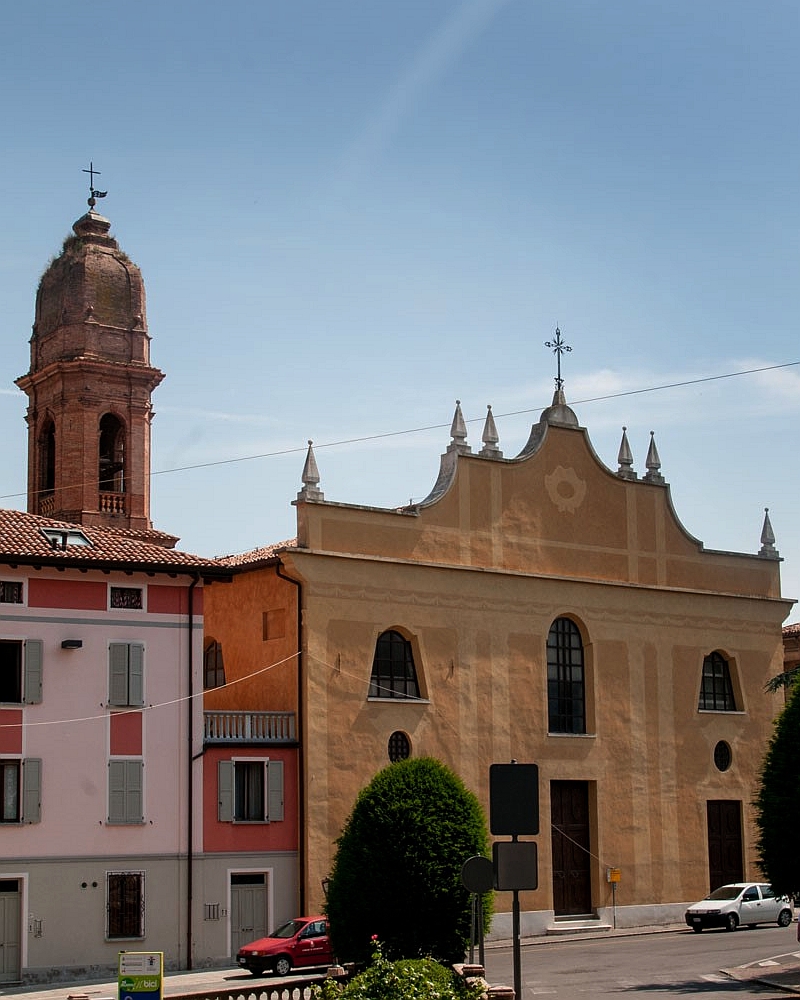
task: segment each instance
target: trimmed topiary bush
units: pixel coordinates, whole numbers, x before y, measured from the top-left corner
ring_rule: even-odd
[[[360,793],[339,840],[328,887],[327,907],[334,950],[339,960],[361,962],[368,960],[375,940],[380,939],[387,959],[429,957],[448,963],[462,961],[470,939],[471,897],[461,881],[462,864],[471,856],[488,854],[488,836],[485,816],[477,799],[443,763],[431,758],[412,758],[389,765]],[[492,896],[484,896],[484,924],[488,929]]]

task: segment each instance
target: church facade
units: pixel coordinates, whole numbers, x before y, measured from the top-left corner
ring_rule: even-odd
[[[231,588],[209,588],[207,622],[236,672],[247,669],[248,656],[235,665],[241,627],[258,634],[258,665],[270,663],[269,620],[280,614],[298,638],[297,705],[301,744],[301,906],[314,911],[324,904],[324,885],[339,835],[360,789],[387,763],[413,754],[437,757],[455,770],[489,810],[489,765],[515,760],[539,765],[538,890],[522,892],[523,933],[538,934],[575,919],[627,926],[682,920],[684,905],[724,882],[757,877],[751,807],[762,752],[780,699],[763,688],[782,665],[781,626],[792,604],[780,594],[779,560],[767,515],[759,549],[751,554],[709,551],[680,525],[652,436],[643,476],[637,475],[624,431],[616,471],[602,464],[558,383],[553,405],[544,411],[519,455],[504,458],[490,409],[480,451],[471,450],[459,404],[433,492],[422,503],[389,510],[326,500],[311,445],[297,502],[297,539],[234,559]],[[494,933],[506,937],[510,930],[510,893],[497,893]],[[245,594],[238,622],[226,612]]]

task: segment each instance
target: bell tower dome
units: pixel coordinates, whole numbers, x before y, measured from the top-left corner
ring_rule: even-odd
[[[144,286],[141,273],[109,233],[111,223],[95,210],[96,198],[105,196],[92,188],[88,212],[75,223],[60,252],[42,276],[37,293],[29,372],[15,381],[28,397],[28,512],[80,524],[131,529],[140,536],[172,546],[177,539],[153,530],[150,518],[150,487],[151,393],[163,379],[163,373],[150,365],[150,338],[147,331]]]

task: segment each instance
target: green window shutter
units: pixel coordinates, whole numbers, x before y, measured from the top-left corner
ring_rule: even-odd
[[[108,823],[125,823],[125,781],[126,773],[125,766],[127,762],[120,760],[111,760],[109,764],[109,800]]]
[[[109,648],[109,703],[113,705],[122,706],[129,704],[128,697],[128,656],[129,646],[125,643],[110,643]]]
[[[269,761],[267,769],[268,773],[268,810],[267,819],[271,822],[284,820],[284,761],[276,761]]]
[[[42,763],[41,759],[28,758],[22,760],[22,815],[21,819],[23,823],[39,823],[41,818],[41,781]]]
[[[24,703],[29,704],[42,703],[43,677],[43,640],[29,640],[24,643]]]
[[[131,823],[140,823],[144,822],[143,809],[143,761],[126,761],[126,822]]]
[[[234,817],[234,766],[233,761],[218,761],[218,821],[223,822],[232,822]]]
[[[128,705],[142,706],[144,702],[143,690],[144,648],[142,644],[130,644],[128,652]]]
[[[108,823],[113,824],[137,824],[143,822],[143,762],[138,760],[111,760],[109,764],[109,808]]]

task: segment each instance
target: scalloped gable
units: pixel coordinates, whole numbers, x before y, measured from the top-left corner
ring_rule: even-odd
[[[298,546],[356,556],[587,580],[608,583],[780,597],[779,563],[746,554],[708,551],[683,528],[672,506],[669,487],[662,482],[637,481],[618,477],[599,460],[584,429],[564,423],[541,422],[535,426],[521,455],[514,459],[493,459],[453,449],[446,453],[447,473],[423,504],[395,511],[328,503],[306,504],[298,512]]]

